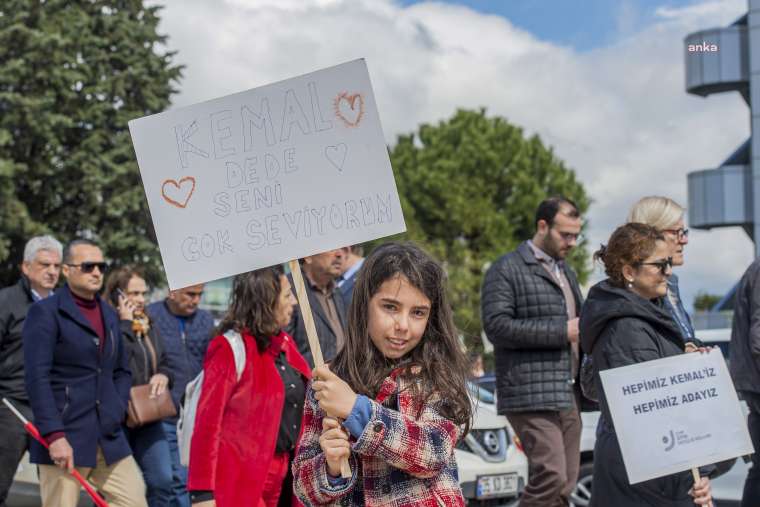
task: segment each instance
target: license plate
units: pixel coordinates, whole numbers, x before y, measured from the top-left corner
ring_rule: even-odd
[[[476,497],[479,499],[490,498],[505,496],[516,495],[518,491],[518,473],[510,473],[508,474],[482,476],[477,479]]]

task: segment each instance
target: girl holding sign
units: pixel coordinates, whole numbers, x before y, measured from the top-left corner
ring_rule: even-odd
[[[601,412],[594,452],[593,491],[591,506],[638,507],[642,506],[687,507],[695,505],[712,506],[709,479],[703,477],[695,485],[691,472],[687,471],[635,484],[629,484],[619,444],[599,375],[599,371],[685,353],[681,332],[663,302],[668,290],[668,280],[672,266],[672,250],[662,233],[647,224],[630,223],[616,229],[610,238],[608,245],[595,253],[594,258],[603,262],[608,278],[592,287],[581,312],[580,331],[582,346],[585,352],[593,356],[594,376]]]
[[[315,368],[315,379],[308,389],[304,409],[303,430],[293,467],[296,494],[306,504],[376,505],[463,506],[464,500],[458,483],[454,449],[456,444],[468,431],[472,416],[471,402],[466,387],[468,364],[460,344],[445,290],[445,272],[426,252],[411,244],[390,243],[377,248],[366,260],[358,277],[349,314],[346,343],[330,367]],[[341,461],[348,457],[352,474],[350,478],[341,478]],[[326,414],[344,419],[343,425]]]

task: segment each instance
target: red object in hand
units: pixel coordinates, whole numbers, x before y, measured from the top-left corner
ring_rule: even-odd
[[[49,446],[45,439],[41,436],[38,430],[33,424],[32,422],[26,420],[23,416],[7,399],[3,398],[3,402],[21,421],[24,425],[25,430],[36,440],[48,450]],[[71,474],[80,484],[85,490],[91,498],[97,507],[109,507],[108,503],[102,498],[99,494],[81,475],[75,468],[71,473]]]

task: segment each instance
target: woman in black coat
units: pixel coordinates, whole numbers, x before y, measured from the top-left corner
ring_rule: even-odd
[[[687,471],[635,484],[629,484],[620,448],[599,376],[599,371],[676,355],[684,353],[684,342],[680,332],[663,302],[672,265],[671,250],[661,233],[648,225],[632,223],[620,227],[612,234],[608,245],[595,254],[595,258],[603,261],[608,278],[592,287],[581,312],[580,331],[583,350],[593,358],[594,380],[599,398],[601,413],[594,452],[593,491],[591,506],[639,507],[648,506],[687,507],[697,505],[711,505],[710,483],[705,476],[695,488],[691,473]]]
[[[141,271],[131,267],[124,267],[111,274],[105,285],[106,299],[119,311],[121,334],[132,375],[132,386],[150,384],[152,394],[158,395],[171,388],[172,380],[171,368],[168,363],[163,341],[145,312],[145,301],[147,293],[147,285]],[[168,506],[171,498],[173,480],[169,445],[160,420],[135,428],[127,428],[127,435],[134,455],[143,473],[147,489],[147,500],[150,507]]]

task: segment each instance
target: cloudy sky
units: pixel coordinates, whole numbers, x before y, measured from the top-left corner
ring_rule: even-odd
[[[486,107],[490,115],[499,115],[539,136],[575,171],[594,201],[588,216],[588,233],[594,245],[606,239],[636,199],[653,193],[667,195],[687,205],[686,175],[691,171],[716,167],[749,136],[749,111],[736,92],[701,98],[685,93],[683,37],[694,31],[731,24],[747,10],[746,0],[586,0],[582,1],[480,0],[435,2],[406,0],[165,0],[160,30],[169,36],[169,48],[180,51],[176,59],[187,66],[175,106],[183,106],[276,81],[361,57],[367,60],[387,142],[393,143],[397,134],[413,131],[421,122],[431,123],[450,117],[456,109]],[[685,266],[679,269],[682,294],[689,307],[698,290],[722,294],[736,282],[753,258],[752,243],[741,229],[692,230]]]

